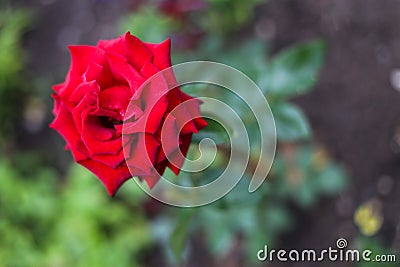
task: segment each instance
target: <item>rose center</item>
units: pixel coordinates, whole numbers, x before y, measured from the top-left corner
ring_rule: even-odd
[[[117,120],[113,118],[105,116],[99,116],[99,120],[101,125],[106,128],[114,129],[114,127],[115,125],[119,125],[123,123],[122,120]]]

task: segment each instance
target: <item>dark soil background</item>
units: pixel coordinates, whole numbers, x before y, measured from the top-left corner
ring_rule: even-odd
[[[353,215],[356,208],[367,199],[376,198],[382,201],[384,218],[383,235],[383,243],[400,251],[400,182],[400,91],[395,91],[396,83],[391,80],[391,76],[400,65],[400,0],[320,0],[273,0],[259,7],[255,14],[254,25],[260,21],[268,24],[269,33],[272,37],[273,52],[296,43],[318,37],[324,39],[327,44],[326,62],[315,90],[304,96],[294,99],[304,110],[310,120],[316,141],[327,149],[335,160],[343,164],[353,178],[347,191],[334,200],[330,199],[323,200],[316,208],[306,213],[299,211],[297,228],[286,234],[280,246],[291,248],[325,248],[332,245],[332,241],[345,234],[350,241],[358,232],[353,223]],[[127,1],[98,1],[97,8],[90,17],[80,11],[93,2],[80,0],[64,1],[31,1],[16,2],[40,8],[35,28],[27,34],[25,43],[30,55],[29,67],[32,72],[62,79],[69,57],[65,46],[78,40],[83,43],[93,43],[100,38],[112,37],[113,29],[108,25],[113,25],[117,17],[126,12],[125,7],[133,5]],[[25,139],[29,146],[38,147],[52,143],[42,139],[52,138],[56,135],[45,129]],[[241,266],[238,262],[231,263],[225,262],[219,266]],[[269,266],[289,266],[286,264],[273,264]],[[338,263],[333,266],[353,266]],[[307,266],[302,264],[290,266]]]
[[[279,247],[288,248],[315,248],[322,249],[332,246],[332,240],[342,237],[350,240],[359,234],[353,222],[353,216],[356,208],[362,203],[370,199],[377,199],[382,204],[384,224],[381,230],[382,243],[400,252],[400,186],[399,182],[400,172],[399,136],[400,132],[400,94],[397,83],[392,76],[400,66],[400,1],[356,0],[319,1],[309,0],[282,0],[269,2],[256,11],[254,24],[263,23],[268,32],[263,34],[271,37],[273,53],[293,44],[315,38],[322,38],[327,44],[326,60],[318,83],[312,92],[292,100],[302,107],[311,123],[316,141],[327,149],[333,158],[345,166],[352,179],[348,189],[335,199],[325,199],[311,211],[298,211],[297,227],[285,235]],[[321,266],[320,263],[275,263],[267,266]],[[355,266],[355,263],[337,263],[323,263],[323,266]],[[237,264],[223,266],[242,266]]]
[[[377,198],[382,201],[385,222],[382,230],[385,238],[384,243],[400,251],[400,229],[399,224],[400,212],[400,159],[398,138],[400,127],[400,92],[395,90],[396,85],[391,83],[391,74],[400,64],[400,1],[355,0],[321,1],[306,0],[302,1],[272,1],[259,13],[260,17],[267,17],[275,27],[273,47],[277,50],[288,45],[315,37],[322,37],[327,43],[327,57],[320,79],[314,91],[295,100],[305,111],[311,122],[316,141],[325,146],[334,158],[345,165],[352,178],[349,189],[334,202],[330,201],[323,202],[310,214],[303,214],[301,227],[287,236],[286,245],[294,247],[307,247],[313,244],[320,248],[329,246],[329,240],[333,240],[343,233],[356,235],[356,230],[352,223],[352,216],[357,205],[371,198]],[[388,181],[389,190],[382,192],[382,185]],[[288,266],[283,263],[275,266]]]

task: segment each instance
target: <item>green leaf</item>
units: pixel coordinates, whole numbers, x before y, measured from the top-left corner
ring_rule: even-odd
[[[19,78],[15,77],[22,68],[24,63],[24,54],[22,48],[21,38],[24,31],[28,27],[30,22],[32,19],[32,15],[29,11],[21,9],[5,9],[0,11],[0,85],[0,90],[4,89],[6,79]]]
[[[249,40],[241,42],[237,44],[227,51],[223,53],[219,52],[221,49],[216,53],[218,56],[216,59],[217,61],[228,65],[237,69],[242,72],[247,76],[254,80],[263,73],[267,72],[267,56],[268,44],[262,40],[254,39]],[[245,57],[242,55],[246,55]]]
[[[269,226],[270,230],[274,231],[275,232],[282,232],[282,231],[287,229],[291,226],[292,222],[290,213],[284,205],[277,204],[271,205],[271,204],[265,208],[262,212],[266,223],[270,224]],[[264,224],[263,227],[265,226]]]
[[[155,8],[147,7],[146,8],[142,8],[136,12],[130,15],[123,18],[119,24],[119,28],[122,33],[129,31],[140,39],[146,42],[152,42],[156,43],[161,42],[168,38],[176,27],[176,22],[172,18],[164,16],[154,9]]]
[[[209,85],[201,83],[190,83],[192,84],[188,84],[180,86],[180,89],[187,94],[193,97],[202,97],[206,96],[206,91]]]
[[[309,124],[305,116],[301,110],[296,106],[290,103],[280,103],[280,104],[272,106],[272,111],[274,116],[276,127],[278,140],[283,141],[291,141],[309,138],[311,134]]]
[[[317,198],[317,193],[314,188],[310,186],[309,187],[307,183],[302,183],[295,191],[293,196],[297,203],[298,204],[303,207],[309,208],[310,206],[314,204]]]
[[[206,16],[204,16],[199,20],[200,24],[205,31],[209,33],[216,33],[221,35],[230,33],[236,30],[241,27],[252,18],[254,7],[263,0],[249,0],[245,1],[239,0],[207,0],[209,7],[206,13]],[[229,12],[225,11],[229,10]]]
[[[15,138],[18,122],[21,120],[22,112],[20,107],[25,105],[25,103],[30,94],[31,90],[25,92],[26,89],[32,89],[26,86],[25,76],[22,72],[26,62],[26,54],[22,46],[22,40],[23,34],[29,27],[33,16],[28,10],[18,9],[0,8],[0,126],[0,145],[2,146],[7,144]]]
[[[258,83],[265,93],[281,98],[285,98],[308,92],[315,84],[317,79],[317,75],[321,67],[323,60],[325,49],[324,41],[319,40],[315,40],[310,42],[293,47],[285,50],[274,57],[265,76]]]
[[[199,223],[199,226],[204,228],[206,239],[206,241],[211,253],[215,255],[221,255],[227,252],[231,246],[232,242],[234,238],[234,232],[231,226],[232,221],[230,221],[231,218],[227,215],[226,211],[215,206],[219,203],[214,203],[210,205],[199,214],[199,220],[195,223]]]
[[[205,118],[206,122],[207,121],[208,125],[197,134],[193,135],[193,140],[194,142],[198,142],[204,138],[209,138],[213,140],[216,144],[221,144],[229,142],[229,136],[227,132],[225,130],[220,124],[213,120]]]
[[[180,212],[180,216],[174,230],[173,231],[170,240],[170,244],[171,250],[175,258],[178,262],[180,262],[184,259],[182,258],[187,238],[187,235],[192,217],[193,213],[193,210],[183,210]]]
[[[338,192],[345,187],[348,179],[346,174],[343,169],[342,169],[337,166],[333,165],[325,169],[322,174],[316,179],[316,185],[319,190],[325,193],[330,194]]]
[[[246,239],[246,245],[245,249],[248,261],[253,265],[250,266],[252,266],[259,263],[259,262],[256,256],[258,251],[262,249],[263,249],[266,244],[270,245],[269,241],[269,237],[263,233],[263,229],[260,229],[260,226],[257,226],[253,231],[249,233]]]

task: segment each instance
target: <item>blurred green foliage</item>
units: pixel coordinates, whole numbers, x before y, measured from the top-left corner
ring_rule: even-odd
[[[66,183],[60,183],[59,175],[49,167],[23,174],[18,171],[20,167],[3,158],[0,162],[0,266],[8,267],[15,266],[21,267],[28,266],[110,266],[118,262],[118,266],[141,266],[138,261],[138,256],[150,243],[149,225],[142,209],[144,194],[138,187],[133,186],[122,189],[117,199],[111,199],[106,195],[102,186],[93,175],[77,164],[72,167],[66,179]]]
[[[247,259],[254,264],[257,260],[253,254],[266,244],[274,246],[279,239],[280,235],[293,227],[297,220],[289,207],[295,205],[301,208],[309,208],[317,202],[319,197],[325,195],[332,195],[343,189],[347,182],[347,176],[342,169],[330,160],[323,151],[315,147],[291,145],[283,150],[278,151],[276,159],[268,179],[259,190],[252,194],[248,193],[249,179],[242,179],[232,191],[222,199],[203,208],[196,210],[193,221],[192,234],[202,228],[207,234],[206,238],[208,246],[215,255],[226,255],[240,233],[247,253]]]
[[[275,119],[278,138],[283,141],[290,141],[307,138],[311,135],[310,127],[305,116],[301,110],[293,104],[286,101],[288,98],[309,92],[315,84],[317,80],[317,76],[321,67],[324,56],[324,44],[321,40],[316,40],[289,48],[275,56],[265,68],[264,75],[260,75],[258,81],[260,88],[264,91],[271,106]]]
[[[367,237],[360,236],[355,239],[355,245],[357,249],[361,251],[368,250],[373,251],[369,258],[373,261],[368,262],[366,261],[362,261],[356,266],[361,267],[374,267],[378,265],[384,267],[396,267],[400,265],[398,263],[400,255],[393,250],[394,249],[389,249],[385,246],[384,246],[379,238]],[[381,260],[382,256],[387,259],[385,263],[382,259],[379,263],[375,261],[375,258],[378,254]],[[392,260],[394,256],[395,261]]]
[[[21,108],[17,109],[14,107],[18,106],[20,107],[24,105],[26,88],[24,82],[22,70],[25,62],[25,53],[23,52],[21,43],[24,30],[28,27],[32,17],[31,13],[25,10],[0,9],[0,95],[0,146],[5,135],[10,139],[14,133],[15,135],[15,125],[21,114]]]
[[[0,11],[0,62],[3,64],[0,64],[0,85],[3,85],[7,83],[12,83],[18,81],[16,75],[20,74],[24,63],[24,57],[21,45],[21,40],[23,32],[29,24],[31,20],[31,14],[25,10],[18,10],[6,9]]]
[[[296,96],[301,93],[305,93],[312,89],[316,82],[318,74],[322,66],[322,63],[324,58],[325,46],[324,42],[320,40],[315,40],[306,43],[300,44],[284,50],[273,58],[266,67],[265,75],[262,76],[258,82],[259,84],[269,96],[269,97],[274,99],[279,98],[287,98],[292,96]]]
[[[148,42],[152,42],[156,43],[164,40],[169,37],[170,32],[177,28],[177,22],[172,19],[172,18],[159,13],[152,6],[147,6],[142,8],[137,12],[131,14],[122,18],[119,23],[119,27],[123,33],[128,30],[140,39]],[[153,25],[150,28],[149,25]]]
[[[208,11],[205,16],[201,17],[200,23],[207,33],[216,33],[226,35],[236,31],[240,27],[251,19],[254,11],[255,6],[260,3],[266,1],[260,0],[250,0],[246,1],[238,0],[207,0],[208,7]]]

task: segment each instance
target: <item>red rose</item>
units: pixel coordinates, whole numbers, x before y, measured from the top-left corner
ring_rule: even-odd
[[[176,88],[169,91],[154,104],[151,110],[144,107],[152,101],[156,93],[151,90],[158,90],[153,86],[145,90],[139,91],[140,86],[149,78],[160,71],[171,66],[170,53],[170,39],[158,44],[151,44],[143,42],[129,33],[116,39],[100,41],[96,46],[69,46],[72,62],[68,73],[64,82],[53,87],[55,93],[53,97],[55,102],[53,111],[55,118],[50,127],[55,129],[63,136],[67,143],[66,148],[71,150],[75,161],[92,171],[102,181],[110,195],[114,195],[123,182],[133,176],[137,176],[146,181],[150,188],[159,180],[157,173],[162,174],[168,166],[178,175],[182,162],[172,164],[167,156],[172,155],[178,151],[185,155],[191,141],[192,134],[208,124],[199,116],[199,101],[185,101],[193,99]],[[161,148],[161,130],[166,131],[165,136],[172,139],[171,144],[178,144],[175,146],[171,145]],[[133,138],[122,138],[122,122],[129,122],[129,132]],[[133,154],[127,160],[124,156],[123,146],[129,146]],[[168,116],[174,118],[174,127],[164,126],[164,121]],[[139,122],[142,117],[146,117],[145,127],[135,126],[135,122]],[[183,112],[171,112],[177,105],[184,105]],[[129,114],[125,114],[129,103]],[[150,163],[144,157],[150,158]]]

